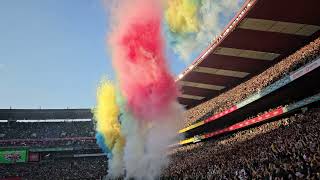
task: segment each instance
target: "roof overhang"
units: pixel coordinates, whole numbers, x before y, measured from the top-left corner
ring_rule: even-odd
[[[247,0],[239,12],[229,23],[221,34],[215,38],[212,44],[184,71],[177,77],[176,81],[181,87],[181,94],[178,98],[179,102],[188,108],[195,106],[216,96],[228,89],[240,83],[262,71],[289,55],[320,35],[320,12],[318,9],[320,6],[320,0],[310,0],[306,1],[294,0],[289,1],[266,0]]]

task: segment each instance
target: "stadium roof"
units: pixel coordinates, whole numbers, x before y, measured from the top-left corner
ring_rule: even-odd
[[[222,92],[242,82],[260,72],[294,52],[298,49],[320,35],[320,12],[318,9],[320,6],[320,0],[286,0],[282,1],[276,0],[247,0],[239,12],[225,29],[201,55],[182,73],[178,76],[177,81],[181,86],[182,92],[178,99],[180,103],[189,108],[199,104],[216,96]]]

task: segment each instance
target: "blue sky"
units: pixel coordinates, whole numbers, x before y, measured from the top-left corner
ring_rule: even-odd
[[[103,5],[102,0],[0,0],[0,108],[68,108],[90,108],[94,106],[95,102],[96,88],[100,80],[104,75],[114,80],[114,74],[105,41],[108,30],[108,20]],[[172,51],[167,49],[167,54],[171,71],[176,75],[182,71],[187,65],[180,60]],[[230,20],[222,19],[222,22],[226,23]]]
[[[106,75],[111,78],[114,78],[112,69],[106,48],[105,41],[108,25],[104,9],[100,0],[0,0],[0,108],[38,108],[41,106],[43,108],[80,108],[93,107],[95,103],[95,91],[98,83],[102,76]],[[178,72],[182,70],[186,65],[180,63],[171,64],[173,71]],[[176,58],[172,53],[169,58]]]

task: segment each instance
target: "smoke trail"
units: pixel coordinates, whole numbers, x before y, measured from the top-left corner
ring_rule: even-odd
[[[126,143],[124,149],[124,164],[126,171],[126,176],[129,177],[134,177],[135,172],[134,168],[138,167],[137,164],[143,156],[143,138],[142,138],[140,129],[138,123],[138,121],[134,120],[127,107],[127,102],[119,91],[117,93],[117,104],[119,105],[121,113],[120,122],[121,120],[121,130],[123,135],[126,139]]]
[[[165,18],[169,25],[171,31],[175,33],[186,33],[197,32],[198,30],[198,22],[197,13],[199,4],[199,0],[169,0],[168,3],[168,7],[165,13]]]
[[[163,44],[163,39],[161,36],[161,5],[159,0],[135,0],[129,1],[123,0],[120,6],[123,7],[122,11],[127,13],[111,15],[116,18],[117,24],[110,35],[110,45],[112,48],[112,55],[113,63],[119,77],[122,93],[126,99],[130,109],[134,115],[139,120],[147,120],[162,112],[160,112],[170,102],[176,99],[177,93],[177,89],[173,79],[169,73],[165,59]]]
[[[205,49],[211,42],[214,38],[214,36],[218,35],[223,29],[225,25],[229,22],[236,12],[241,6],[244,0],[199,0],[199,6],[197,14],[198,24],[198,31],[193,33],[188,33],[172,31],[170,27],[171,27],[170,22],[166,21],[165,33],[167,37],[169,46],[173,49],[173,51],[177,54],[187,63],[188,63],[192,60],[199,55],[199,53]],[[176,12],[177,15],[181,12]]]
[[[110,151],[107,146],[106,146],[104,137],[103,136],[100,132],[97,132],[95,137],[98,145],[102,150],[102,151],[108,155],[110,152]]]
[[[172,102],[168,107],[167,111],[164,115],[160,115],[154,118],[152,122],[148,121],[137,121],[132,118],[124,118],[124,121],[122,123],[123,133],[126,138],[126,144],[124,150],[124,160],[126,172],[126,177],[130,178],[141,179],[153,179],[156,177],[160,176],[162,170],[166,168],[168,164],[169,160],[166,154],[168,146],[175,142],[176,132],[182,127],[181,124],[183,117],[183,110],[182,106],[175,102]]]
[[[123,137],[121,133],[120,124],[118,120],[119,113],[119,109],[116,100],[116,90],[114,86],[110,82],[106,81],[103,81],[97,91],[97,105],[94,111],[94,117],[97,123],[96,125],[97,135],[96,133],[97,142],[102,149],[106,152],[108,152],[108,161],[109,167],[108,174],[112,177],[118,177],[123,175],[123,147],[125,143]]]
[[[168,146],[173,143],[177,130],[181,127],[179,124],[182,120],[183,108],[176,102],[178,90],[166,64],[164,50],[164,41],[161,30],[163,10],[162,0],[120,0],[115,3],[111,13],[113,25],[111,33],[108,36],[109,44],[111,48],[113,64],[119,80],[121,93],[123,97],[118,97],[118,104],[123,114],[121,117],[121,131],[126,140],[123,159],[127,178],[146,179],[152,179],[160,175],[162,169],[167,166],[168,160],[165,152]]]

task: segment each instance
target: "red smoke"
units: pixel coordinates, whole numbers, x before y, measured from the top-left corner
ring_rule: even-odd
[[[164,51],[164,43],[161,30],[161,6],[157,0],[134,0],[132,1],[123,1],[130,4],[119,6],[124,8],[121,14],[116,14],[116,22],[120,22],[114,28],[112,33],[109,35],[112,51],[113,61],[120,83],[122,92],[127,101],[129,110],[140,120],[152,120],[163,113],[166,113],[168,105],[176,100],[177,94],[177,89],[174,80],[169,71],[166,63]]]

